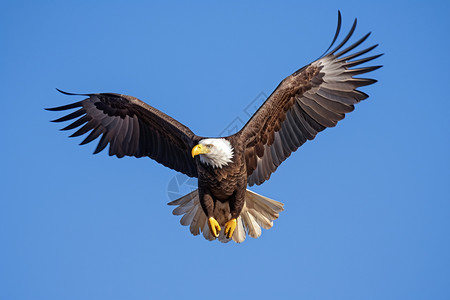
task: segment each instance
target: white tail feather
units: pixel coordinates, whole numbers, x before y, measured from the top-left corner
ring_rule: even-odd
[[[202,209],[200,208],[202,207],[197,206],[196,213],[192,221],[190,226],[190,230],[193,235],[199,235],[200,233],[201,224],[203,224],[202,219],[200,218],[204,217],[204,214]]]
[[[194,216],[195,215],[197,211],[199,206],[195,206],[193,205],[192,207],[180,220],[181,225],[188,226],[192,223]]]
[[[257,238],[261,235],[261,229],[253,217],[249,212],[248,209],[247,211],[243,211],[240,216],[242,217],[244,222],[244,226],[246,229],[247,233],[250,237]]]
[[[283,203],[273,200],[246,189],[245,202],[240,215],[237,219],[237,225],[232,237],[235,242],[240,243],[244,241],[247,234],[254,238],[258,238],[261,234],[261,227],[265,229],[270,229],[273,225],[273,220],[277,219],[281,211],[283,211]],[[196,190],[180,198],[167,204],[177,206],[173,211],[173,215],[183,215],[179,222],[185,226],[190,226],[190,230],[193,235],[198,235],[202,232],[206,240],[215,240],[216,238],[210,233],[206,216],[204,213],[199,200],[198,190]],[[222,229],[219,234],[218,240],[224,243],[228,242],[232,239],[227,239],[224,233],[223,227],[226,221],[230,219],[229,204],[227,203],[216,205],[214,212],[214,216],[222,227]]]
[[[242,218],[240,215],[237,219],[237,225],[234,233],[232,238],[233,238],[234,241],[238,243],[242,243],[245,239],[246,238],[246,234]]]
[[[203,235],[205,238],[206,239],[210,241],[214,240],[216,238],[210,233],[209,229],[208,224],[205,220],[205,223],[203,227]],[[205,215],[205,219],[206,221],[206,217]]]

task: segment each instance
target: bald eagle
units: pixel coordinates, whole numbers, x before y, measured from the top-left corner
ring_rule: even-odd
[[[77,110],[53,122],[76,120],[61,130],[69,130],[81,127],[71,137],[88,134],[81,144],[86,144],[101,136],[94,153],[101,152],[109,143],[109,155],[120,158],[126,156],[149,157],[169,168],[198,179],[198,189],[170,203],[177,206],[172,213],[182,216],[180,223],[189,227],[192,234],[197,235],[203,232],[205,239],[212,240],[243,242],[247,235],[257,239],[261,233],[261,227],[269,230],[283,209],[283,204],[248,190],[246,186],[259,185],[268,180],[282,162],[308,140],[313,140],[318,132],[335,125],[354,109],[354,105],[369,96],[356,88],[376,83],[375,79],[357,78],[353,76],[370,72],[382,66],[355,67],[383,55],[363,56],[378,45],[373,46],[348,54],[369,38],[370,32],[351,45],[346,45],[353,34],[357,23],[356,18],[349,32],[339,44],[332,49],[339,35],[341,27],[341,15],[339,11],[337,29],[331,44],[321,57],[284,79],[239,132],[230,136],[211,138],[196,135],[189,128],[162,112],[134,97],[115,93],[75,94],[59,91],[68,95],[80,95],[88,97],[76,103],[47,109],[53,111]]]

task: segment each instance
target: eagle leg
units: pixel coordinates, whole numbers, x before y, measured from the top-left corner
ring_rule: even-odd
[[[219,231],[220,233],[221,228],[219,224],[215,218],[211,217],[208,220],[208,224],[210,231],[213,236],[217,238],[219,235]]]
[[[237,220],[236,218],[232,218],[232,219],[228,221],[225,225],[225,234],[227,238],[231,238],[233,235],[235,229],[237,225]]]

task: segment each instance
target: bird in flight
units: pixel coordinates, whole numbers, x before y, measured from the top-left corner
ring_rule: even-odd
[[[270,229],[284,207],[282,203],[252,192],[246,187],[264,183],[289,156],[308,140],[313,140],[318,133],[328,127],[333,127],[349,113],[354,110],[354,105],[369,96],[357,89],[377,81],[354,76],[374,71],[382,66],[358,66],[382,55],[367,56],[377,45],[351,52],[369,38],[370,32],[352,44],[346,45],[356,29],[356,18],[349,32],[339,44],[334,47],[341,29],[341,15],[339,11],[337,29],[331,44],[322,56],[284,79],[238,133],[224,137],[205,137],[194,134],[188,127],[135,97],[113,93],[75,94],[59,91],[68,95],[76,95],[88,97],[81,101],[47,110],[54,111],[77,110],[54,121],[61,122],[77,119],[61,130],[79,129],[70,136],[74,137],[89,133],[80,144],[86,144],[100,137],[94,154],[102,151],[109,143],[109,155],[121,158],[125,156],[148,157],[169,168],[198,179],[198,189],[170,203],[176,207],[172,213],[182,216],[180,223],[190,227],[190,232],[196,236],[202,232],[205,239],[212,240],[243,242],[247,235],[257,239],[261,234],[261,228]]]

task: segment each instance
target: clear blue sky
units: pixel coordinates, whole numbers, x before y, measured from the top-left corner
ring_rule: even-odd
[[[0,12],[0,81],[2,87],[0,213],[0,300],[137,299],[385,299],[450,299],[450,133],[449,62],[450,10],[447,1],[315,1],[265,1],[239,2],[185,1],[154,4],[143,1],[5,1]],[[261,93],[269,94],[284,77],[318,57],[326,48],[334,35],[338,9],[342,11],[344,31],[349,29],[354,17],[358,18],[357,36],[373,31],[367,44],[380,43],[377,53],[387,53],[376,62],[385,66],[371,74],[380,82],[363,90],[371,96],[335,128],[324,131],[290,157],[266,183],[253,190],[285,203],[285,209],[271,230],[265,231],[259,239],[249,238],[242,244],[210,242],[191,235],[167,205],[169,184],[177,173],[147,159],[109,157],[106,153],[93,156],[94,144],[79,147],[80,138],[71,139],[49,120],[62,116],[42,109],[79,100],[56,92],[55,87],[72,92],[115,92],[134,95],[186,124],[198,135],[216,136],[237,117],[246,119],[244,108]]]

